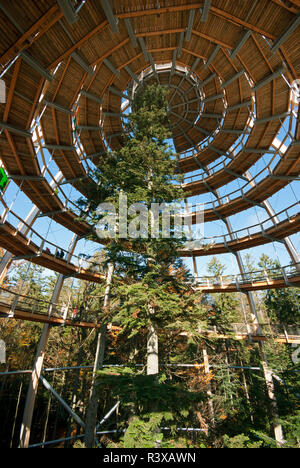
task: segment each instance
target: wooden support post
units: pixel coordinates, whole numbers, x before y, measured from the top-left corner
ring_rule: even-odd
[[[43,328],[41,337],[38,346],[32,373],[26,399],[25,407],[23,417],[20,434],[20,439],[19,448],[28,448],[30,436],[32,419],[36,395],[37,394],[39,379],[40,377],[44,359],[45,351],[47,345],[50,329],[50,324],[45,324]]]
[[[15,428],[18,414],[20,401],[23,387],[23,376],[20,385],[18,394],[17,401],[14,418],[13,426],[11,435],[10,448],[12,448],[12,446],[14,438]]]
[[[86,448],[93,448],[96,434],[97,413],[99,397],[97,379],[97,371],[102,369],[103,365],[105,349],[105,341],[107,328],[107,324],[105,322],[100,328],[98,335],[96,352],[94,364],[92,380],[85,427],[85,439],[84,439]],[[108,269],[106,283],[106,289],[105,291],[103,309],[105,310],[109,305],[110,294],[114,268],[114,264],[109,264]]]
[[[98,370],[102,369],[103,365],[105,348],[106,329],[106,325],[102,325],[98,333],[97,346],[95,358],[94,365],[91,388],[90,395],[87,412],[86,421],[85,439],[85,444],[86,448],[93,448],[94,444],[96,428],[97,414],[99,396],[98,393],[98,386],[96,380]]]

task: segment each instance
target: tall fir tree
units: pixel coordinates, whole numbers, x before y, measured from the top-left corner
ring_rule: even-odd
[[[185,244],[185,237],[179,235],[174,213],[170,217],[170,230],[167,234],[160,213],[175,202],[179,207],[184,196],[177,170],[176,156],[168,144],[170,133],[168,127],[168,108],[165,91],[161,86],[151,85],[138,91],[134,98],[126,129],[126,138],[123,146],[118,152],[109,152],[94,174],[97,181],[96,189],[91,191],[85,208],[86,214],[94,227],[90,237],[94,239],[99,231],[105,245],[106,264],[114,264],[115,274],[111,295],[111,307],[104,311],[105,320],[120,326],[129,339],[139,334],[146,336],[146,359],[147,373],[153,384],[158,381],[159,367],[159,333],[176,334],[184,333],[197,339],[200,322],[205,322],[205,310],[201,304],[200,294],[192,291],[188,281],[190,277],[180,258],[179,250]],[[124,227],[118,222],[114,224],[114,212],[119,210],[120,198],[127,201],[127,206],[137,208],[128,210],[128,230],[131,230],[131,236],[124,232]],[[147,419],[152,429],[157,423],[157,415],[160,398],[155,402],[155,397],[151,405],[153,411],[147,411]],[[155,216],[151,210],[154,203],[158,208]],[[99,205],[104,203],[107,210],[99,211]],[[113,216],[109,219],[108,212]]]
[[[186,282],[189,276],[184,269],[178,252],[185,242],[184,236],[179,237],[174,220],[175,216],[171,217],[170,232],[168,237],[164,237],[161,217],[154,219],[150,209],[153,204],[160,205],[157,212],[175,202],[180,205],[184,195],[177,172],[176,156],[168,144],[170,133],[168,127],[168,108],[165,89],[160,86],[150,85],[139,90],[134,98],[126,127],[126,137],[123,147],[117,152],[109,152],[95,172],[98,187],[90,194],[88,202],[89,209],[88,213],[93,225],[99,227],[107,213],[96,211],[100,203],[112,204],[111,210],[119,210],[120,196],[127,200],[127,206],[138,204],[136,211],[128,212],[128,227],[134,230],[135,236],[126,238],[119,223],[110,232],[110,236],[104,239],[107,262],[115,264],[115,274],[124,280],[111,294],[120,299],[116,319],[126,329],[133,330],[133,335],[143,328],[148,329],[148,373],[158,374],[157,337],[157,328],[182,320],[185,303],[194,303],[193,313],[200,313],[199,301],[193,299]],[[147,219],[141,229],[142,219]],[[144,218],[141,214],[145,207]],[[91,235],[95,238],[95,232]]]

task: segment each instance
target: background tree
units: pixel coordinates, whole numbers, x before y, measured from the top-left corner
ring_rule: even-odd
[[[282,324],[287,325],[300,325],[300,303],[299,299],[300,295],[300,288],[288,288],[286,289],[268,290],[264,301],[266,309],[270,318],[273,322]]]
[[[232,324],[236,322],[244,322],[239,306],[238,294],[228,293],[220,293],[212,295],[210,300],[211,306],[209,317],[209,322],[211,325],[218,326],[219,329],[228,330],[232,330]],[[226,267],[217,257],[213,257],[207,266],[207,270],[212,277],[218,281],[220,281],[220,277],[225,273]]]

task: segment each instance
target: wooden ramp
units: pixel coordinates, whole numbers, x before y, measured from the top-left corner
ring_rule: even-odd
[[[0,302],[0,317],[5,318],[11,318],[19,320],[24,320],[34,322],[43,323],[47,323],[52,325],[63,326],[68,326],[84,328],[100,328],[101,324],[82,321],[78,321],[69,319],[64,320],[62,317],[55,316],[51,316],[44,314],[33,312],[33,313],[27,310],[24,310],[20,308],[16,308],[12,314],[11,307],[7,305]]]
[[[0,227],[0,245],[17,257],[27,259],[37,264],[67,276],[102,284],[105,279],[105,275],[99,271],[99,265],[92,265],[87,268],[72,263],[72,260],[78,261],[78,257],[73,255],[70,262],[63,259],[58,258],[54,255],[43,250],[30,239],[21,233],[9,223],[5,222]],[[289,287],[295,287],[300,285],[300,273],[295,272],[294,274],[288,276],[283,273],[275,279],[267,276],[259,280],[245,281],[239,277],[237,281],[233,276],[229,282],[228,277],[223,277],[224,281],[221,280],[217,283],[210,278],[198,278],[195,287],[202,290],[205,293],[238,292],[271,289],[277,289]]]
[[[270,327],[270,334],[257,334],[257,330],[250,327],[248,333],[246,330],[247,326],[243,324],[239,324],[235,327],[233,323],[233,329],[229,332],[221,332],[214,329],[203,330],[201,334],[205,337],[213,339],[232,339],[241,341],[246,340],[250,340],[254,342],[264,342],[271,338],[279,343],[296,344],[300,344],[300,334],[275,333]],[[47,323],[56,326],[67,326],[94,329],[100,329],[101,323],[94,322],[94,323],[83,320],[79,321],[68,319],[65,320],[57,315],[51,315],[33,312],[17,307],[12,315],[11,306],[0,302],[0,317],[10,319],[22,320],[41,323]],[[109,330],[120,330],[120,327],[113,326]]]
[[[91,262],[91,268],[83,268],[72,263],[72,259],[78,262],[79,258],[73,255],[70,262],[55,256],[55,254],[43,250],[29,238],[22,234],[7,221],[0,226],[0,245],[17,257],[24,258],[44,267],[62,274],[65,276],[73,276],[79,279],[90,281],[98,283],[102,283],[105,279],[105,275],[95,271],[95,265],[93,272],[92,269],[93,266]]]
[[[267,278],[263,280],[251,281],[253,282],[238,283],[234,282],[230,283],[217,284],[209,283],[205,284],[204,282],[200,284],[195,285],[194,288],[203,292],[204,293],[227,293],[240,292],[255,291],[273,289],[281,289],[291,287],[300,287],[300,273],[295,273],[295,276],[288,278],[288,285],[284,277],[276,279]]]
[[[191,250],[181,250],[180,253],[182,257],[202,256],[223,254],[229,252],[234,253],[243,250],[248,249],[276,241],[280,242],[285,238],[294,234],[300,231],[300,213],[299,213],[267,229],[263,232],[247,233],[249,234],[227,241],[228,236],[223,236],[220,242],[215,243],[212,237],[212,244],[204,244],[194,248]]]

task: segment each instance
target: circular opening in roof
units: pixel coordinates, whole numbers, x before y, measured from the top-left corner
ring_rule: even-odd
[[[198,78],[191,69],[176,64],[174,67],[171,62],[148,67],[139,74],[138,78],[139,84],[131,79],[125,91],[132,99],[137,91],[142,87],[148,84],[156,82],[169,90],[168,98],[168,106],[170,122],[170,127],[175,148],[177,139],[183,138],[188,139],[187,133],[191,130],[197,130],[197,124],[204,110],[204,93]],[[196,144],[199,144],[208,134],[198,131]],[[189,140],[189,147],[195,146],[192,140]],[[127,106],[126,112],[130,112],[130,106]]]

